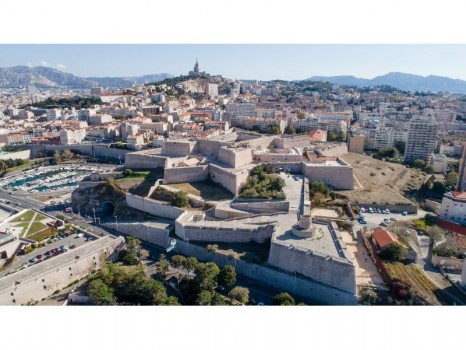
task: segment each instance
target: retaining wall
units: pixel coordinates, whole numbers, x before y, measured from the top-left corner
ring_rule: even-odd
[[[145,198],[127,193],[126,198],[127,205],[131,207],[158,217],[174,220],[186,211],[181,209],[149,198]]]
[[[93,271],[101,268],[106,260],[116,260],[119,251],[124,245],[124,237],[116,237],[106,236],[48,260],[0,279],[0,305],[19,305],[34,301],[39,301],[50,296],[57,290],[61,290],[74,281],[85,277]]]
[[[459,259],[451,257],[443,257],[432,254],[431,255],[431,260],[432,264],[436,267],[440,267],[444,269],[454,270],[460,273],[462,270],[463,266],[465,262],[465,259]]]
[[[337,190],[353,190],[353,168],[349,166],[329,166],[315,165],[311,163],[302,163],[302,173],[308,178],[310,182],[323,181],[327,185],[333,186]]]
[[[118,225],[115,223],[105,223],[101,225],[118,231],[123,233],[137,238],[144,241],[163,247],[168,247],[170,239],[169,236],[170,231],[173,226],[168,228],[167,230],[161,228],[155,227],[142,223],[138,223],[118,223]]]
[[[207,179],[209,174],[209,165],[205,164],[207,165],[203,165],[188,167],[166,168],[164,170],[164,175],[163,184],[170,184],[190,182],[196,182],[203,181]]]
[[[135,169],[147,169],[160,168],[164,168],[168,158],[163,156],[138,153],[128,153],[125,158],[125,167]]]
[[[251,201],[240,199],[238,199],[231,203],[231,207],[235,209],[256,213],[269,213],[284,212],[288,212],[290,205],[290,201],[278,201],[256,200],[257,201],[251,200]]]
[[[355,266],[342,258],[329,256],[323,253],[309,251],[281,244],[274,240],[272,240],[268,262],[273,265],[288,271],[295,271],[302,275],[324,283],[333,287],[347,292],[352,294],[356,294],[356,285]]]

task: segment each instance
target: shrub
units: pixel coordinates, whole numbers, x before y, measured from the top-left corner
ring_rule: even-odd
[[[188,207],[189,205],[189,200],[188,193],[183,191],[177,191],[173,196],[172,205],[178,207]]]
[[[373,172],[371,172],[370,175],[371,177],[375,177],[373,176],[377,175]]]

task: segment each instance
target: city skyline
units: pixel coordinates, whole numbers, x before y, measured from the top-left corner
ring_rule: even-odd
[[[424,76],[435,75],[466,80],[466,45],[352,45],[348,44],[336,45],[305,44],[301,45],[266,44],[223,45],[211,44],[185,44],[168,45],[164,44],[142,45],[40,45],[0,45],[0,67],[25,66],[46,66],[82,77],[123,77],[162,73],[168,73],[176,76],[187,74],[197,59],[201,69],[213,75],[220,75],[236,79],[278,80],[300,80],[315,76],[327,76],[350,75],[360,78],[372,78],[392,72],[400,72]]]

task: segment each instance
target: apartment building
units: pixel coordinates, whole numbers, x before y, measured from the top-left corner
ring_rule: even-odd
[[[244,116],[255,116],[256,114],[256,105],[251,103],[235,103],[233,104],[227,104],[225,108],[226,112],[227,112],[229,117]]]
[[[438,124],[433,116],[421,116],[413,118],[409,124],[408,133],[405,151],[404,160],[409,163],[417,159],[424,160],[427,164],[431,164],[431,158],[435,148],[438,128]]]
[[[65,145],[81,144],[84,139],[86,136],[86,130],[84,129],[77,129],[75,130],[61,130],[59,136],[60,134],[60,144]]]
[[[457,191],[453,191],[444,194],[441,207],[440,217],[444,219],[462,224],[466,224],[466,192]]]

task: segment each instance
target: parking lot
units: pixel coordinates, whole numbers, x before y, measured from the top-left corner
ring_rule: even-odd
[[[418,209],[417,214],[409,214],[405,216],[399,213],[382,214],[376,213],[367,213],[369,212],[363,213],[367,224],[360,224],[357,219],[354,222],[354,228],[356,231],[364,227],[373,228],[381,226],[381,222],[385,219],[394,218],[398,221],[411,221],[418,218],[424,218],[427,213],[426,211]]]
[[[69,236],[53,242],[36,249],[32,252],[28,254],[22,255],[17,256],[14,263],[10,266],[4,270],[0,272],[0,278],[19,270],[32,266],[31,260],[41,254],[41,258],[36,264],[42,262],[46,257],[45,253],[54,249],[59,249],[62,245],[66,248],[71,250],[78,247],[83,245],[89,242],[88,238],[91,236],[83,235],[73,234]]]

